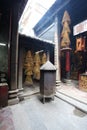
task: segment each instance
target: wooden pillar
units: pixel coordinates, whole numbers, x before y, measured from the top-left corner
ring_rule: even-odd
[[[66,53],[64,53],[65,55],[65,69],[66,75],[64,81],[65,82],[68,84],[72,83],[71,82],[70,77],[70,72],[71,68],[70,63],[70,53],[72,49],[68,47],[64,48],[62,48],[61,51]]]
[[[10,84],[9,95],[9,99],[8,104],[15,104],[19,102],[19,100],[17,96],[18,90],[18,4],[16,4],[16,6],[15,4],[13,8],[12,6],[11,13],[11,21],[10,25],[11,23],[10,28],[10,39],[9,37],[10,41],[9,39],[10,43],[10,49],[9,47],[10,53],[10,70],[9,68],[10,74],[10,80],[9,78],[10,83],[9,86]]]
[[[70,79],[70,52],[69,49],[66,53],[66,79]]]
[[[20,46],[19,51],[19,64],[17,65],[19,65],[18,69],[19,67],[18,72],[18,89],[19,91],[18,96],[20,100],[23,100],[23,57],[24,59],[23,54],[23,48],[24,47]]]
[[[55,30],[54,41],[55,47],[54,54],[55,52],[54,58],[55,66],[57,70],[56,71],[56,86],[59,86],[61,81],[60,80],[60,65],[59,54],[60,48],[59,50],[59,45],[58,32],[58,19],[56,17],[55,22]]]

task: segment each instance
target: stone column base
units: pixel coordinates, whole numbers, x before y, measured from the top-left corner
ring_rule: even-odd
[[[64,81],[67,85],[71,85],[71,79],[64,79]]]
[[[61,85],[61,81],[60,80],[56,80],[56,86],[60,86]]]
[[[14,90],[11,90],[7,93],[9,93],[8,99],[9,97],[8,101],[8,105],[13,105],[19,103],[18,93],[18,89]]]
[[[19,103],[19,98],[18,97],[13,99],[8,99],[8,105],[14,105]]]
[[[17,89],[19,90],[18,95],[19,101],[20,101],[24,100],[23,89],[22,87],[21,89]]]

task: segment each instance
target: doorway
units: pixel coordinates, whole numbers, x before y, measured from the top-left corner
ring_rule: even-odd
[[[29,95],[39,92],[39,88],[40,76],[40,67],[46,62],[48,53],[49,53],[49,58],[50,56],[49,60],[54,64],[54,44],[46,41],[43,41],[43,40],[30,37],[27,37],[23,35],[19,35],[19,80],[18,78],[19,85],[23,87],[24,93],[25,95]],[[42,60],[43,58],[43,56],[45,56],[44,60]]]

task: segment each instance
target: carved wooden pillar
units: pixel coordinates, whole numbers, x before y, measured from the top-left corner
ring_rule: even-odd
[[[18,4],[16,4],[16,6],[15,4],[13,8],[12,6],[11,12],[11,16],[10,31],[10,38],[9,36],[10,46],[9,45],[10,49],[9,47],[10,53],[10,59],[9,57],[10,61],[10,66],[9,71],[10,71],[9,73],[10,77],[9,82],[10,80],[9,85],[10,85],[9,90],[9,99],[8,103],[10,104],[14,104],[19,102],[19,100],[17,96],[18,90],[18,86],[17,88],[18,84],[17,85],[18,81]]]

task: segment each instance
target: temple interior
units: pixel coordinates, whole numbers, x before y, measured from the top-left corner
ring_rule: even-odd
[[[33,23],[34,19],[27,19],[31,16],[30,12],[24,16],[23,12],[27,13],[26,9],[24,12],[25,7],[27,4],[27,0],[20,0],[22,1],[17,0],[14,2],[9,1],[5,2],[5,0],[1,0],[0,3],[0,82],[2,83],[6,82],[8,85],[8,94],[9,99],[14,98],[18,99],[18,92],[21,96],[20,92],[24,90],[25,86],[32,86],[36,84],[39,86],[40,78],[40,67],[48,60],[54,65],[56,66],[57,70],[56,84],[57,83],[61,82],[60,81],[65,83],[65,79],[70,80],[80,82],[80,78],[78,77],[82,76],[81,82],[84,78],[84,82],[80,83],[83,88],[82,90],[87,91],[87,85],[86,81],[87,73],[87,12],[87,7],[86,0],[81,1],[77,0],[77,1],[68,0],[64,2],[63,0],[56,0],[49,9],[45,10],[45,7],[42,9],[46,11],[45,13],[33,27],[32,30],[32,34],[31,36],[31,31],[29,30],[31,26],[29,22],[29,20],[33,20],[30,22]],[[33,12],[38,11],[37,7],[40,5],[36,4],[35,8],[32,8]],[[24,27],[26,26],[28,34],[26,35],[24,34],[25,30],[23,32]],[[39,10],[39,13],[41,13],[41,10]],[[29,8],[31,7],[30,5]]]

